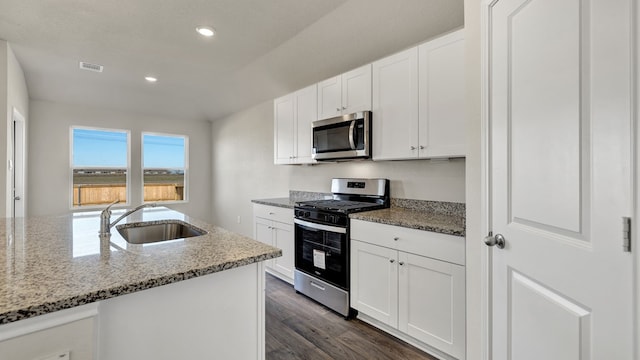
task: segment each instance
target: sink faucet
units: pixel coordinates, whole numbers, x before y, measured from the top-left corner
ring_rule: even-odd
[[[110,229],[121,220],[127,216],[141,209],[148,207],[154,207],[158,205],[155,203],[149,203],[140,205],[126,212],[114,221],[110,223],[111,207],[119,202],[119,200],[116,200],[110,204],[101,212],[100,219],[100,228],[99,235],[102,236],[106,235],[110,235]]]

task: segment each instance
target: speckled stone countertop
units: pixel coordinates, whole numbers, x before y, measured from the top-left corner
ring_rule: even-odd
[[[297,191],[291,190],[288,197],[277,198],[263,199],[256,199],[251,202],[259,204],[293,209],[296,203],[302,201],[323,199],[332,197],[332,194],[328,193],[311,192],[301,191]]]
[[[281,250],[189,217],[179,212],[161,207],[142,210],[124,219],[120,224],[141,221],[160,221],[170,219],[181,220],[207,231],[207,235],[147,244],[133,245],[125,241],[114,227],[110,239],[101,242],[98,235],[99,223],[99,212],[85,212],[56,217],[38,217],[12,220],[7,218],[0,226],[0,239],[6,248],[0,252],[0,263],[4,274],[0,279],[0,325],[40,315],[180,281],[250,264],[281,256]],[[112,219],[118,216],[120,212],[115,209]]]
[[[392,199],[391,208],[350,214],[350,219],[355,219],[386,224],[452,235],[459,236],[465,236],[465,204],[458,203],[427,201],[403,199]]]

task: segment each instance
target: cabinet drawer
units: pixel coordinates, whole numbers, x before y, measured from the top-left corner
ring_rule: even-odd
[[[465,238],[461,237],[383,224],[353,219],[351,222],[351,239],[357,240],[406,252],[441,260],[461,265],[465,265]]]
[[[254,216],[267,219],[285,223],[292,224],[294,215],[293,209],[257,204],[253,203]]]

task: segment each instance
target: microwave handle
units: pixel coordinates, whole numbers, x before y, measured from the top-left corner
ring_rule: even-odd
[[[354,139],[354,134],[356,122],[355,120],[352,120],[349,129],[349,142],[352,150],[356,150],[356,147]]]

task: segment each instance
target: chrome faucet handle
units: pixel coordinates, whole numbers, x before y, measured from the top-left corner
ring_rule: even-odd
[[[116,204],[121,200],[117,199],[111,203],[101,212],[100,220],[100,229],[99,234],[101,235],[105,235],[110,234],[110,225],[111,207]]]

